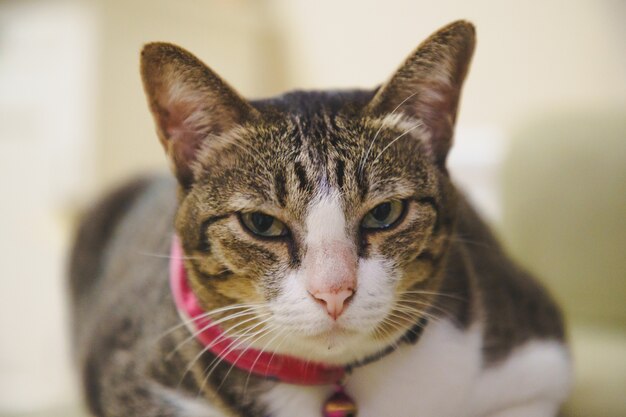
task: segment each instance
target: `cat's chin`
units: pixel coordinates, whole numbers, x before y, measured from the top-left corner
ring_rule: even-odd
[[[355,363],[377,354],[387,349],[396,340],[380,340],[375,338],[370,334],[364,333],[335,326],[316,334],[309,334],[305,335],[293,334],[275,346],[269,346],[267,350],[307,360],[334,365],[347,365]]]

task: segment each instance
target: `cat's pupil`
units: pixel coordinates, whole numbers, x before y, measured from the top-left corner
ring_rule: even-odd
[[[389,215],[391,211],[392,207],[390,202],[386,202],[379,205],[375,207],[372,211],[372,216],[377,220],[382,222],[383,221],[388,218]]]
[[[274,217],[258,212],[256,212],[251,215],[251,220],[254,226],[258,232],[265,232],[270,229],[274,221]]]

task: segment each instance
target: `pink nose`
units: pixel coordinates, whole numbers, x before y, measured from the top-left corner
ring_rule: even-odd
[[[336,320],[342,313],[354,293],[353,289],[347,289],[336,292],[324,292],[310,293],[318,302],[324,306],[331,317]]]

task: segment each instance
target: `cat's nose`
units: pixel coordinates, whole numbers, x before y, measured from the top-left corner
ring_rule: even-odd
[[[345,289],[337,292],[323,292],[311,293],[314,299],[315,299],[326,308],[329,315],[335,320],[342,314],[354,293],[353,289]]]

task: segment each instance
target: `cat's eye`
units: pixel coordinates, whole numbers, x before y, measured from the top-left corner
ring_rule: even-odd
[[[277,237],[286,236],[288,233],[288,229],[284,223],[272,216],[261,212],[250,212],[246,213],[241,213],[240,217],[243,224],[249,231],[256,235],[264,237]]]
[[[405,210],[405,202],[401,200],[389,200],[378,205],[368,212],[363,219],[361,225],[365,229],[386,229],[394,225],[402,216]]]

